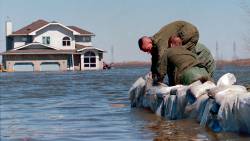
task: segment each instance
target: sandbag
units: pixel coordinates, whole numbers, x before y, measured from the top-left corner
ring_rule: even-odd
[[[235,92],[234,94],[229,95],[225,97],[221,104],[218,114],[217,118],[219,125],[222,129],[224,131],[230,131],[239,132],[250,133],[250,121],[249,117],[250,109],[250,95],[249,91],[248,93]]]
[[[185,117],[185,113],[184,113],[187,102],[186,95],[186,91],[187,91],[189,87],[187,86],[180,85],[177,87],[172,87],[172,88],[169,94],[164,96],[164,100],[163,109],[162,107],[163,112],[162,113],[165,118],[173,120],[177,119],[181,119]]]
[[[187,96],[190,103],[193,104],[197,99],[199,97],[202,95],[207,93],[207,89],[208,90],[212,88],[216,87],[216,86],[213,82],[209,81],[206,82],[202,84],[191,85],[189,90],[187,92]]]
[[[219,86],[209,89],[208,91],[208,95],[216,100],[216,104],[217,102],[220,106],[222,101],[227,95],[231,94],[235,93],[233,92],[243,93],[247,92],[247,90],[244,86],[238,85],[228,85],[230,86],[225,86],[217,87]]]
[[[235,103],[236,102],[232,101],[231,97],[235,97],[240,94],[246,93],[247,92],[245,87],[244,86],[236,85],[230,85],[224,86],[226,85],[219,87],[217,87],[213,88],[208,91],[208,95],[210,96],[203,111],[200,123],[201,126],[204,126],[208,124],[208,125],[213,131],[218,132],[222,131],[223,130],[227,131],[228,129],[224,126],[226,125],[221,125],[218,114],[221,109],[225,108],[225,105],[234,105]],[[231,117],[233,113],[233,111],[231,114],[227,115],[227,116]],[[227,112],[228,107],[225,109]],[[234,112],[234,116],[236,115]]]
[[[232,85],[236,83],[236,78],[234,74],[230,73],[228,73],[224,74],[222,77],[221,76],[217,82],[217,86],[219,87],[228,86]]]
[[[189,118],[194,118],[199,122],[200,122],[205,108],[208,100],[209,99],[208,95],[204,94],[205,95],[202,95],[199,97],[198,98],[193,104],[188,104],[185,109],[185,114],[188,115]]]
[[[145,101],[143,103],[144,106],[148,106],[151,110],[159,115],[164,116],[164,114],[163,114],[166,109],[169,109],[171,111],[172,108],[166,108],[166,104],[170,104],[175,101],[174,100],[172,97],[172,100],[168,100],[168,97],[169,99],[172,92],[173,94],[173,90],[175,90],[179,87],[181,87],[181,85],[177,85],[175,86],[169,87],[165,85],[160,85],[158,86],[153,86],[147,90],[146,89]]]
[[[197,119],[201,126],[207,126],[215,132],[224,131],[229,131],[250,133],[250,122],[249,118],[250,108],[250,94],[244,86],[238,85],[234,85],[236,82],[236,77],[232,74],[229,73],[222,76],[218,81],[216,86],[212,82],[208,82],[201,84],[201,82],[195,82],[188,86],[179,85],[170,87],[164,84],[161,84],[157,86],[153,86],[152,83],[153,82],[149,73],[144,77],[139,78],[132,86],[129,91],[129,95],[131,102],[131,107],[142,107],[149,108],[155,113],[168,119],[172,119],[193,118]]]
[[[137,79],[130,89],[128,93],[129,93],[129,98],[131,102],[131,107],[142,107],[142,99],[145,92],[145,90],[146,80],[141,77],[138,79]]]

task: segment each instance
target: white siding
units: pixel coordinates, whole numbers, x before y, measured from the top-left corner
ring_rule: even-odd
[[[42,43],[42,37],[47,36],[51,37],[50,38],[50,44],[49,46],[55,47],[59,49],[66,49],[64,50],[71,49],[75,49],[75,39],[73,35],[73,32],[68,30],[63,27],[62,27],[59,25],[49,25],[49,26],[37,32],[35,37],[34,38],[33,42],[38,42]],[[63,46],[62,44],[62,40],[64,36],[68,36],[71,40],[71,42],[70,46]]]
[[[92,43],[93,42],[88,42],[82,43],[84,42],[76,42],[76,44],[79,44],[85,46],[93,46]]]

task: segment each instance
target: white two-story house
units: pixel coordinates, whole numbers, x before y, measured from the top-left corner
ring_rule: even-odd
[[[60,23],[56,22],[48,22],[44,20],[38,20],[14,32],[12,30],[12,23],[9,21],[6,22],[6,52],[1,53],[3,57],[3,64],[8,71],[55,71],[78,70],[95,70],[103,68],[103,56],[104,50],[93,47],[92,43],[92,39],[95,35],[90,32],[75,26],[66,26]]]

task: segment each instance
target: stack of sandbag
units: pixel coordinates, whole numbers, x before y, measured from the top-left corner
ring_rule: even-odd
[[[160,85],[148,87],[145,88],[145,97],[144,95],[143,103],[144,107],[148,107],[154,112],[158,115],[162,115],[162,110],[161,112],[164,102],[165,96],[170,94],[170,92],[172,88],[167,86],[168,85],[161,84]]]
[[[155,111],[157,110],[159,105],[161,104],[163,99],[163,95],[164,95],[170,92],[170,88],[167,85],[163,84],[155,86],[152,85],[153,82],[150,74],[148,74],[144,77],[141,77],[138,79],[136,81],[132,86],[129,91],[129,98],[131,102],[131,107],[140,107],[149,108],[153,111]]]
[[[169,87],[171,88],[170,93],[164,96],[164,101],[162,109],[162,116],[168,119],[181,119],[185,117],[185,115],[184,113],[187,102],[186,95],[186,91],[187,91],[189,87],[188,86],[178,85],[177,86]]]
[[[172,87],[171,88],[170,94],[165,96],[164,100],[165,104],[164,102],[163,116],[167,118],[168,119],[181,119],[189,117],[193,117],[190,115],[195,115],[190,113],[197,113],[199,107],[199,105],[197,109],[193,101],[197,101],[198,104],[200,100],[195,100],[201,97],[206,93],[202,92],[207,90],[205,89],[211,87],[210,85],[214,86],[209,82],[203,84],[199,81],[196,81],[188,86],[180,85],[179,85]],[[196,93],[193,93],[194,88],[198,90]]]
[[[199,83],[194,84],[190,86],[189,91],[188,89],[186,96],[187,94],[188,105],[186,106],[185,113],[187,113],[189,118],[195,118],[200,122],[207,103],[209,99],[209,95],[208,97],[207,92],[210,89],[215,88],[216,86],[213,82],[209,81],[206,82],[202,84],[201,82]]]
[[[200,122],[202,126],[208,125],[212,130],[217,132],[222,131],[226,131],[243,132],[250,133],[250,120],[247,115],[247,113],[250,113],[250,94],[244,86],[238,85],[233,85],[236,83],[236,79],[234,75],[230,73],[227,73],[220,78],[217,83],[216,87],[208,89],[207,94],[207,99],[203,100],[203,104],[200,105],[200,109],[202,109],[197,117]]]
[[[188,86],[178,85],[170,87],[164,84],[159,85],[155,86],[152,85],[152,79],[150,75],[147,75],[138,79],[129,90],[129,93],[132,107],[140,107],[149,108],[158,115],[162,116],[169,119],[196,118],[202,127],[207,125],[214,131],[228,131],[245,132],[250,133],[250,120],[247,115],[250,111],[250,94],[244,86],[239,85],[235,85],[236,79],[233,74],[228,73],[222,76],[218,81],[216,85],[212,82],[208,81],[202,84],[200,81],[197,81]]]
[[[164,84],[162,84],[155,86],[152,85],[152,79],[148,73],[144,78],[140,77],[132,86],[129,91],[129,95],[131,102],[131,107],[140,107],[149,108],[158,115],[166,117],[170,119],[178,119],[183,117],[184,110],[187,102],[186,97],[186,92],[188,88],[188,86],[178,85],[170,87]]]

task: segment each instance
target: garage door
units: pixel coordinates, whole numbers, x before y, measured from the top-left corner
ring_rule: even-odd
[[[59,63],[55,62],[45,62],[47,63],[43,63],[40,65],[41,71],[59,71],[60,70],[60,66]]]
[[[15,63],[14,67],[14,71],[34,71],[34,67],[33,63]]]

